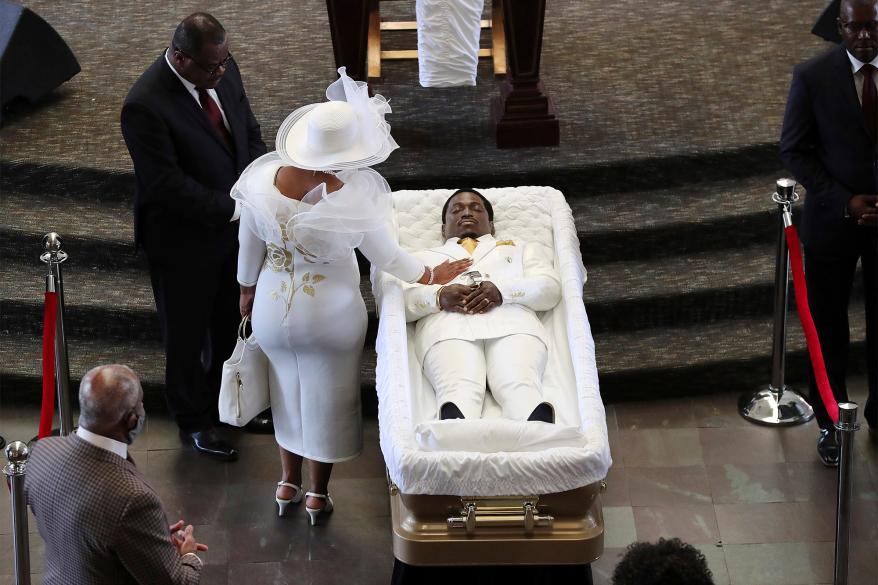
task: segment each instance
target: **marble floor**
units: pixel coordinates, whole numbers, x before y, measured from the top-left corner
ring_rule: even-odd
[[[723,394],[701,397],[608,405],[607,420],[614,461],[603,502],[606,527],[605,555],[593,565],[595,584],[606,584],[620,555],[631,541],[676,536],[697,546],[706,555],[717,585],[804,585],[832,583],[835,490],[836,472],[822,467],[815,455],[815,424],[785,429],[754,427],[736,414],[737,395]],[[151,413],[144,433],[133,446],[133,456],[162,497],[171,521],[181,518],[196,525],[196,537],[209,545],[202,582],[207,585],[312,584],[388,584],[393,564],[387,490],[375,419],[365,421],[365,452],[358,460],[336,466],[331,486],[337,509],[322,526],[310,528],[303,509],[278,519],[273,499],[273,486],[279,474],[273,438],[227,431],[242,453],[239,461],[228,465],[201,457],[180,445],[173,423],[162,413]],[[878,585],[878,447],[865,430],[856,436],[850,584]],[[4,404],[0,413],[0,432],[7,440],[28,438],[36,434],[37,409]],[[0,585],[12,584],[10,501],[7,490],[0,490]],[[43,548],[32,517],[30,546],[35,585],[40,583]],[[864,380],[853,380],[852,398],[864,404]]]

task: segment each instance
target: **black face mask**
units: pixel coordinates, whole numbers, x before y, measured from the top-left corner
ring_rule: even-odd
[[[127,442],[129,445],[133,443],[136,438],[142,431],[145,425],[145,420],[146,416],[147,415],[138,416],[137,422],[134,428],[129,430],[127,434]]]

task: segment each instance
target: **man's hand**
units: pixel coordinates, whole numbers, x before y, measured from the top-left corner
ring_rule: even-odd
[[[169,527],[172,543],[177,550],[179,555],[181,555],[209,550],[207,545],[195,542],[194,533],[194,529],[192,525],[186,525],[184,529],[184,521],[180,520]]]
[[[471,314],[480,314],[491,310],[502,304],[502,295],[494,283],[487,281],[483,281],[467,296],[464,302],[464,312]]]
[[[439,296],[439,303],[442,310],[446,311],[464,313],[466,301],[467,297],[479,287],[472,285],[454,284],[443,287]]]
[[[243,317],[251,315],[254,301],[255,298],[256,286],[248,286],[240,285],[240,292],[239,307],[242,318]]]
[[[848,203],[848,212],[851,217],[856,220],[858,225],[866,225],[873,226],[878,225],[878,195],[868,195],[862,194],[852,196]]]

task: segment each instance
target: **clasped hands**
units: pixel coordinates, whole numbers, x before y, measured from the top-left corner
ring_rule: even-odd
[[[871,195],[862,194],[852,196],[848,203],[848,211],[850,216],[857,221],[858,225],[874,226],[878,225],[878,195]]]
[[[174,524],[169,526],[170,537],[173,545],[177,550],[179,555],[182,556],[186,554],[199,552],[208,550],[208,546],[195,541],[194,533],[194,529],[192,525],[185,525],[184,520],[180,520]]]
[[[494,283],[486,280],[477,285],[452,284],[442,288],[438,298],[441,310],[469,314],[481,314],[489,311],[501,305],[503,301],[501,293]]]

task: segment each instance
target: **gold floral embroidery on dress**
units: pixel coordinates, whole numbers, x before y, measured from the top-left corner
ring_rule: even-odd
[[[515,242],[512,240],[498,240],[495,245],[498,246],[502,246],[506,245],[511,246],[515,246]]]
[[[293,273],[293,254],[285,248],[280,247],[272,243],[267,243],[266,248],[265,265],[271,270],[275,272],[285,271],[291,274]]]
[[[302,278],[298,286],[293,286],[294,281],[292,273],[289,287],[286,282],[280,282],[280,292],[275,291],[271,295],[274,300],[284,299],[286,305],[284,317],[285,320],[291,310],[293,299],[296,294],[299,290],[311,297],[315,297],[316,293],[316,285],[327,278],[325,275],[306,272],[302,276]]]
[[[327,278],[325,275],[307,272],[303,274],[298,285],[295,285],[295,276],[293,254],[284,248],[268,243],[265,265],[274,272],[287,272],[289,276],[289,284],[285,281],[281,281],[278,290],[271,291],[270,295],[273,300],[282,300],[285,304],[284,320],[291,310],[294,296],[299,290],[311,297],[316,297],[316,285]]]

